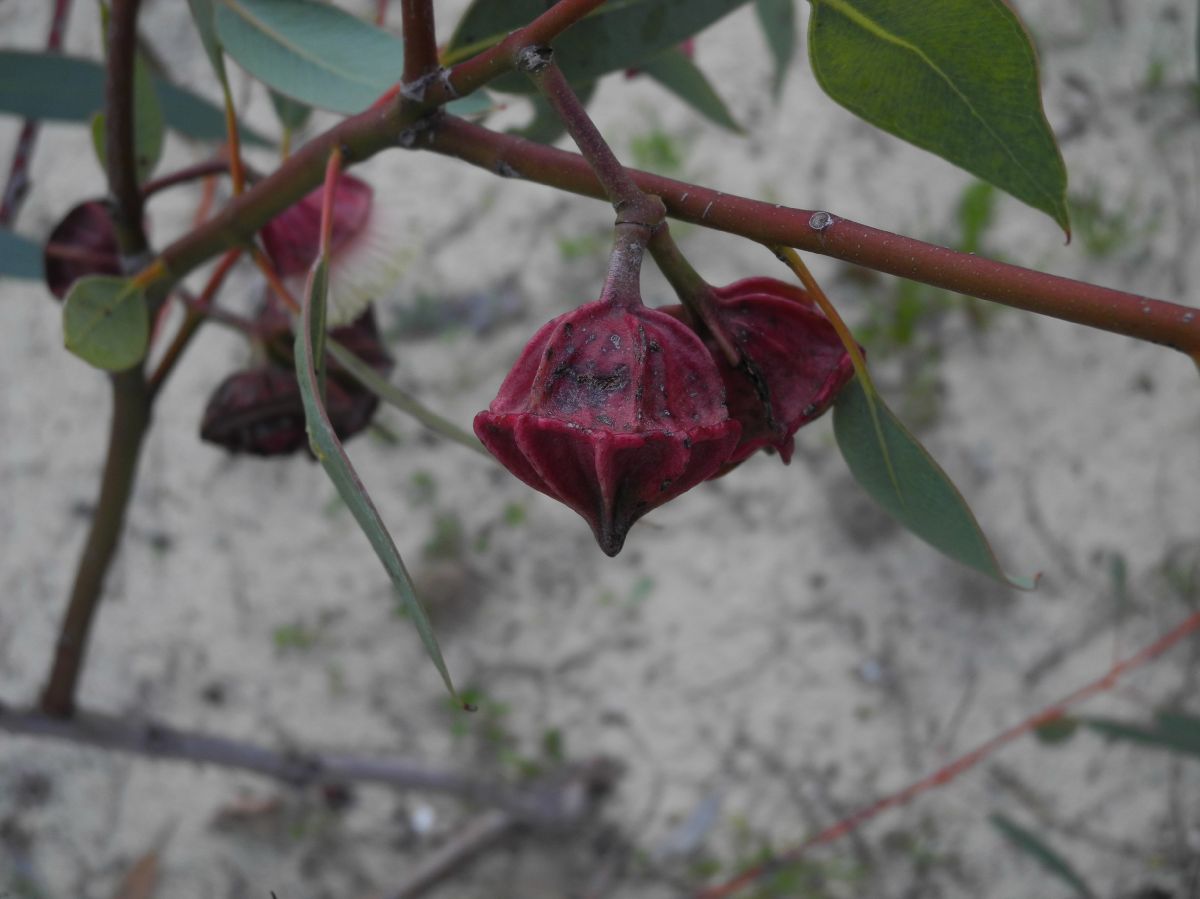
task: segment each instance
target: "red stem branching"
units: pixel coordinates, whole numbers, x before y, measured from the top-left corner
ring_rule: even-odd
[[[1170,631],[1132,655],[1115,663],[1105,675],[1077,689],[1033,715],[994,736],[972,750],[923,778],[858,810],[789,850],[746,870],[727,882],[701,890],[695,899],[726,899],[771,873],[798,860],[809,850],[835,841],[851,833],[883,812],[906,804],[921,795],[946,784],[973,768],[1006,745],[1038,728],[1063,717],[1069,708],[1115,687],[1124,676],[1156,659],[1186,638],[1200,630],[1200,612],[1195,612]]]
[[[50,715],[69,716],[74,708],[77,685],[86,654],[92,621],[103,590],[104,580],[114,558],[135,479],[143,440],[150,421],[151,397],[143,368],[139,366],[111,375],[113,406],[108,447],[96,508],[78,566],[41,701],[42,710]],[[106,158],[108,185],[114,204],[114,224],[124,266],[133,266],[146,254],[147,244],[142,224],[142,196],[137,179],[133,136],[134,120],[133,85],[139,0],[115,0],[112,6],[108,38],[106,93]]]
[[[1200,313],[1196,309],[998,262],[984,257],[959,252],[863,225],[822,211],[782,207],[629,168],[635,183],[645,192],[661,197],[670,217],[752,239],[768,245],[783,245],[824,255],[971,296],[1168,346],[1193,356],[1200,354]],[[584,159],[579,155],[480,127],[452,116],[444,116],[423,137],[420,146],[509,177],[517,177],[601,200],[605,193]]]
[[[409,84],[417,82],[438,68],[435,20],[432,0],[401,0],[402,28],[404,47],[404,59],[403,82]]]

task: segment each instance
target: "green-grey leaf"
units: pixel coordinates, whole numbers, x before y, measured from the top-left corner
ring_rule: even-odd
[[[704,29],[749,0],[626,0],[604,4],[553,41],[557,61],[568,79],[575,83],[591,81],[609,72],[636,66]],[[464,15],[449,45],[448,55],[452,58],[497,42],[513,29],[526,24],[547,9],[543,0],[476,0]],[[525,76],[509,74],[493,83],[495,89],[516,93],[532,93],[535,89]]]
[[[275,91],[270,89],[269,94],[273,108],[280,123],[287,132],[295,132],[306,124],[312,112],[312,107],[294,100]]]
[[[43,275],[43,256],[41,248],[33,242],[10,231],[0,229],[0,275],[26,279],[41,279]]]
[[[703,72],[679,48],[671,48],[640,64],[641,70],[714,123],[739,133],[743,131]]]
[[[1013,846],[1038,862],[1042,867],[1072,888],[1076,895],[1089,899],[1095,896],[1093,890],[1074,869],[1067,860],[1038,836],[1000,813],[993,813],[990,817],[990,821]]]
[[[351,115],[365,109],[400,80],[403,68],[403,44],[398,38],[332,5],[311,0],[215,0],[215,28],[223,49],[252,75],[285,96],[305,104]],[[478,112],[489,106],[486,96],[479,94],[448,105],[459,114]]]
[[[227,79],[222,48],[216,33],[214,19],[214,0],[188,0],[190,9],[199,37],[216,75],[223,85],[227,85]]]
[[[1066,195],[1067,176],[1062,157],[1041,105],[1035,51],[1017,16],[1004,0],[926,0],[918,4],[889,0],[813,0],[808,35],[811,66],[822,88],[835,100],[870,123],[942,157],[1051,216],[1070,235]]]
[[[61,55],[0,49],[0,114],[10,114],[26,118],[82,122],[90,122],[95,112],[104,107],[104,66],[92,60]],[[153,79],[166,126],[187,136],[203,140],[219,140],[225,137],[224,112],[201,97],[160,78]],[[244,140],[266,146],[269,141],[259,133],[241,126]]]
[[[148,74],[145,62],[139,54],[135,64],[134,97],[134,132],[135,166],[139,182],[144,182],[153,171],[161,157],[164,140],[164,120],[157,94]],[[91,128],[93,145],[102,170],[106,169],[106,116],[104,112],[98,112],[93,116]]]
[[[449,440],[456,442],[485,456],[492,458],[477,438],[427,407],[414,397],[397,387],[381,376],[372,367],[336,341],[330,340],[327,345],[328,353],[359,382],[386,402],[409,415],[431,431]]]
[[[773,91],[778,94],[781,88],[795,53],[797,28],[795,18],[794,0],[756,0],[756,11],[765,39],[774,61]]]
[[[1183,714],[1163,711],[1159,713],[1151,725],[1099,717],[1086,717],[1081,719],[1089,728],[1110,738],[1125,740],[1176,752],[1200,757],[1200,718]]]
[[[878,427],[866,394],[857,377],[843,389],[834,408],[834,431],[839,448],[856,480],[879,504],[909,530],[949,557],[1018,589],[1032,590],[1036,579],[1013,577],[1003,571],[976,520],[960,494],[941,468],[900,422],[877,394],[873,398]]]
[[[391,579],[430,657],[452,696],[458,698],[430,622],[416,594],[414,585],[392,538],[338,439],[328,418],[321,397],[320,377],[315,362],[315,323],[324,320],[323,308],[326,304],[326,278],[311,276],[306,294],[301,325],[297,330],[294,352],[295,365],[305,411],[309,440],[314,453],[367,538]]]
[[[92,365],[105,370],[118,371],[130,368],[142,360],[147,350],[149,335],[149,316],[144,293],[131,279],[109,276],[89,276],[76,280],[66,297],[63,312],[65,344],[67,349]]]

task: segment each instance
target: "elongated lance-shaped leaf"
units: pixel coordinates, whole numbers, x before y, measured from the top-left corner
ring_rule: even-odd
[[[105,73],[102,65],[93,60],[52,53],[38,53],[14,50],[0,50],[0,114],[9,114],[25,118],[81,122],[90,122],[95,112],[105,106],[104,90]],[[224,112],[206,100],[162,78],[151,77],[165,123],[168,127],[186,136],[202,140],[222,140],[225,136]],[[261,133],[241,126],[240,131],[246,140],[261,145],[270,143]]]
[[[459,700],[431,624],[416,594],[415,587],[391,536],[337,437],[324,408],[320,370],[324,364],[316,362],[325,354],[317,352],[324,344],[324,309],[327,298],[327,258],[318,259],[310,275],[303,307],[301,325],[297,330],[294,352],[296,371],[304,407],[310,444],[315,455],[368,540],[392,581],[430,657],[452,696]]]
[[[389,404],[409,415],[432,432],[475,451],[493,461],[495,460],[475,436],[430,409],[415,398],[378,374],[371,366],[335,340],[329,339],[327,346],[328,353],[359,382]]]
[[[1152,725],[1100,717],[1085,717],[1080,720],[1089,728],[1109,738],[1127,741],[1184,754],[1200,757],[1200,717],[1164,711],[1159,712]]]
[[[876,392],[869,398],[860,378],[846,384],[834,407],[834,429],[838,446],[856,480],[881,506],[908,529],[947,556],[1018,589],[1033,590],[1037,579],[1006,575],[964,499],[932,457],[895,416]]]
[[[733,117],[725,103],[700,68],[679,49],[671,48],[642,63],[642,71],[714,123],[741,134],[743,130]]]
[[[639,66],[654,56],[694,35],[749,0],[623,0],[602,5],[553,41],[557,61],[572,84],[591,81],[609,72]],[[512,30],[526,24],[547,9],[543,0],[476,0],[462,17],[448,48],[446,59],[455,61],[501,40]],[[514,93],[532,93],[536,91],[529,79],[521,75],[507,75],[492,83],[496,90]]]
[[[26,279],[41,279],[43,275],[43,257],[41,248],[33,242],[8,230],[0,229],[0,275]]]
[[[223,87],[227,89],[228,82],[222,47],[216,32],[214,18],[215,13],[214,0],[188,0],[190,10],[201,42],[215,73]]]
[[[164,121],[162,109],[155,89],[151,81],[147,65],[139,52],[135,61],[133,98],[134,102],[134,125],[133,129],[136,173],[139,182],[145,181],[157,166],[162,154],[164,139]],[[102,170],[106,170],[106,114],[98,111],[93,118],[91,128],[94,149]]]
[[[1077,895],[1086,899],[1093,899],[1095,894],[1089,885],[1075,870],[1065,858],[1034,833],[1023,827],[1000,813],[993,813],[990,817],[991,823],[1014,847],[1034,859],[1046,870],[1071,887]]]
[[[808,39],[810,62],[819,84],[838,103],[878,127],[942,157],[1051,216],[1070,235],[1066,193],[1067,176],[1062,157],[1043,110],[1034,48],[1016,14],[1004,0],[923,0],[919,3],[890,0],[812,0]]]
[[[223,49],[244,69],[276,91],[301,103],[345,114],[361,112],[401,79],[403,68],[403,44],[397,37],[329,4],[307,0],[213,0],[215,30]],[[447,105],[458,114],[478,113],[490,107],[485,94],[479,93]]]
[[[766,41],[774,62],[773,90],[778,95],[795,54],[797,30],[795,12],[795,0],[756,0],[756,12]]]

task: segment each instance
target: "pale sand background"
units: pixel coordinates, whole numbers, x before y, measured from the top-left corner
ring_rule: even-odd
[[[194,437],[208,392],[247,352],[228,332],[208,328],[162,399],[82,689],[85,705],[271,743],[306,743],[509,772],[555,729],[572,757],[611,752],[629,769],[603,820],[639,851],[613,895],[674,897],[670,878],[707,866],[728,876],[766,844],[779,847],[922,775],[1079,685],[1179,621],[1195,606],[1200,505],[1196,371],[1183,356],[1123,338],[1001,309],[977,332],[960,310],[942,316],[909,348],[878,360],[888,399],[923,425],[922,438],[957,481],[1013,570],[1046,572],[1038,594],[1014,595],[946,561],[888,523],[851,485],[825,420],[803,432],[790,469],[765,456],[667,506],[635,529],[618,560],[603,558],[580,520],[467,451],[429,439],[396,412],[380,416],[399,442],[358,439],[351,454],[423,585],[456,679],[482,691],[480,715],[455,716],[408,622],[394,616],[387,581],[320,469],[307,460],[232,460]],[[274,784],[248,776],[0,736],[0,896],[23,876],[45,897],[108,897],[127,866],[168,830],[161,897],[361,897],[389,888],[465,819],[455,803],[367,788],[343,814],[285,792],[282,810],[242,826],[214,828],[214,814],[236,801],[276,796]],[[1059,749],[1023,739],[959,780],[812,856],[810,896],[1066,896],[1069,889],[1011,850],[987,820],[997,810],[1048,837],[1104,896],[1128,896],[1153,883],[1177,897],[1200,895],[1200,767],[1157,752],[1110,745],[1083,732]],[[1101,257],[1063,239],[1049,219],[1005,198],[985,242],[989,254],[1104,284],[1194,304],[1199,281],[1200,131],[1194,97],[1196,4],[1179,0],[1018,0],[1042,50],[1049,119],[1061,137],[1075,195],[1092,195],[1127,237]],[[518,349],[542,321],[597,293],[610,214],[602,205],[489,175],[440,158],[394,151],[364,166],[394,220],[392,239],[409,272],[379,311],[389,327],[412,322],[418,302],[472,296],[475,318],[449,316],[439,336],[397,339],[397,381],[464,425],[489,400]],[[700,37],[696,55],[752,136],[716,131],[645,80],[607,79],[594,105],[597,121],[628,160],[634,141],[661,131],[682,154],[681,175],[724,190],[834,213],[923,238],[955,239],[954,209],[969,179],[944,162],[871,130],[821,95],[804,63],[790,74],[778,109],[768,96],[769,60],[749,7]],[[108,406],[104,379],[61,351],[60,312],[37,285],[3,281],[0,304],[0,701],[26,703],[39,688],[95,490]],[[601,839],[547,849],[519,842],[482,860],[437,897],[577,895],[606,858]],[[39,237],[77,199],[103,189],[83,128],[45,128],[19,230]],[[1196,713],[1194,640],[1087,709],[1134,718],[1175,697]],[[207,70],[181,0],[148,2],[144,32],[183,82],[207,87]],[[764,250],[727,236],[679,227],[683,247],[713,282],[783,272]],[[853,280],[841,265],[819,258],[812,265],[851,320],[893,301],[892,279]],[[3,44],[40,45],[47,4],[0,2]],[[155,201],[150,211],[159,241],[186,224],[196,197],[186,189]],[[70,52],[97,55],[96,11],[79,2],[66,39]],[[240,86],[248,121],[274,127],[264,93]],[[204,157],[205,149],[171,138],[162,170]],[[226,295],[250,303],[259,288],[248,273]],[[19,123],[1,119],[4,165]],[[664,282],[648,272],[646,298],[666,300]],[[1123,595],[1111,575],[1116,552],[1128,571]],[[1172,586],[1168,571],[1191,573],[1192,590]],[[463,3],[442,3],[444,35]],[[497,121],[519,122],[526,112],[515,102]]]

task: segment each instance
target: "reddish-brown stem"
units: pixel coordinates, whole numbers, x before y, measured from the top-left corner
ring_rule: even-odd
[[[415,83],[438,68],[435,20],[432,0],[401,0],[402,32],[404,47],[404,61],[403,80],[405,84]]]
[[[148,386],[151,402],[156,397],[209,312],[211,305],[229,273],[243,254],[242,248],[236,248],[227,252],[218,263],[197,300],[189,306],[185,319],[172,342],[168,347],[154,372],[150,377]]]
[[[127,505],[133,488],[142,441],[150,419],[150,400],[143,372],[138,368],[115,374],[112,378],[113,407],[107,455],[98,498],[64,618],[61,625],[50,672],[41,697],[41,709],[49,715],[69,716],[74,708],[76,688],[85,658],[92,620],[100,600],[106,575],[116,551]]]
[[[328,262],[331,254],[335,199],[342,163],[342,155],[339,148],[335,148],[328,160],[326,167],[322,198],[319,250],[320,256]]]
[[[618,221],[630,221],[651,227],[663,220],[662,203],[651,203],[619,161],[593,122],[547,48],[535,45],[524,48],[518,53],[518,68],[526,73],[567,130],[618,214]]]
[[[386,23],[388,0],[377,0],[376,7],[375,24],[380,27],[383,27]]]
[[[271,261],[259,247],[255,246],[251,250],[252,259],[267,281],[269,286],[279,299],[289,311],[295,314],[299,314],[301,310],[301,305],[284,283]]]
[[[124,256],[142,254],[147,247],[142,225],[142,196],[137,175],[134,130],[135,109],[133,88],[137,41],[136,24],[141,0],[113,0],[107,39],[107,73],[105,95],[105,143],[108,186],[114,202],[114,223]]]
[[[650,239],[649,248],[656,263],[687,310],[701,323],[701,327],[712,336],[722,354],[731,366],[736,368],[742,363],[741,354],[718,314],[717,298],[713,289],[688,262],[670,234],[667,223],[663,222]]]
[[[237,196],[244,192],[245,182],[245,171],[240,151],[241,145],[236,112],[233,105],[232,94],[227,85],[223,85],[223,99],[228,151],[228,169],[230,174],[233,194]]]
[[[66,716],[73,712],[79,676],[85,659],[94,614],[102,596],[105,577],[114,558],[135,479],[143,439],[150,420],[151,402],[144,371],[140,365],[111,375],[113,405],[108,448],[98,500],[80,560],[41,701],[41,709],[49,715]],[[106,152],[108,185],[115,207],[114,225],[122,257],[126,264],[144,255],[147,245],[141,219],[142,199],[136,176],[133,135],[133,60],[135,54],[139,0],[114,0],[108,37],[106,95]]]
[[[218,214],[166,248],[162,255],[172,284],[207,260],[232,246],[246,242],[262,225],[313,189],[321,180],[326,160],[335,146],[341,147],[347,165],[367,158],[399,142],[411,142],[414,138],[408,130],[440,105],[477,90],[492,79],[513,69],[516,49],[533,44],[545,44],[601,4],[605,0],[561,0],[527,26],[512,33],[499,44],[452,68],[443,79],[436,79],[428,84],[421,101],[406,98],[376,106],[348,119],[304,145],[269,176],[224,207]]]
[[[30,186],[29,170],[40,127],[39,119],[27,119],[23,124],[13,151],[8,177],[0,201],[0,228],[9,226],[14,222]],[[61,47],[67,19],[73,0],[55,0],[45,47],[47,52],[57,52]]]
[[[223,159],[217,159],[189,166],[147,182],[141,188],[143,199],[147,199],[160,192],[175,186],[210,176],[224,173],[230,170],[230,163]]]
[[[1003,731],[967,753],[929,775],[902,789],[878,800],[814,835],[792,849],[743,872],[725,883],[702,890],[695,899],[724,899],[799,858],[810,849],[832,842],[848,834],[886,810],[906,804],[921,794],[946,784],[983,761],[1005,745],[1062,716],[1068,708],[1113,688],[1121,678],[1157,658],[1187,637],[1200,630],[1200,612],[1195,612],[1170,631],[1133,655],[1115,663],[1105,675],[1079,688],[1017,724]]]
[[[644,192],[661,197],[671,217],[738,235],[770,245],[784,245],[821,254],[957,292],[1171,347],[1194,356],[1200,353],[1200,313],[1196,309],[1010,265],[886,232],[823,212],[775,206],[629,168],[634,181]],[[420,143],[422,147],[475,164],[496,174],[522,178],[586,196],[604,199],[605,193],[584,159],[576,154],[494,131],[445,115]]]

